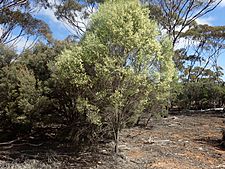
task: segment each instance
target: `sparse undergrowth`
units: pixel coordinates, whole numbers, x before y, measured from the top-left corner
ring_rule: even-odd
[[[0,156],[1,158],[0,169],[24,169],[28,168],[37,169],[56,169],[60,168],[71,169],[140,169],[209,169],[216,168],[220,169],[225,168],[225,153],[224,149],[221,145],[222,137],[222,130],[224,126],[223,121],[224,117],[220,114],[214,113],[200,114],[193,114],[193,112],[185,115],[174,115],[160,120],[158,119],[152,120],[149,125],[145,128],[136,127],[123,130],[120,135],[121,139],[119,149],[119,154],[115,155],[112,150],[113,144],[111,142],[99,144],[97,148],[91,149],[87,149],[79,153],[73,153],[74,149],[63,147],[59,147],[55,149],[51,146],[50,151],[47,146],[42,149],[32,149],[33,155],[31,156],[25,156],[25,152],[28,153],[30,149],[25,149],[14,146],[14,149],[8,147],[0,146]],[[9,160],[4,162],[4,158]],[[19,155],[16,158],[15,154]]]
[[[47,163],[43,163],[37,160],[28,160],[22,163],[12,162],[13,163],[5,162],[0,162],[0,168],[3,169],[58,169],[65,168],[65,166],[59,162],[55,162],[53,161],[48,164]]]

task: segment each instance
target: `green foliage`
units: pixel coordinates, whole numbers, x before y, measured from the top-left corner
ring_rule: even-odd
[[[32,125],[32,121],[34,121],[36,117],[36,112],[37,114],[39,109],[38,104],[43,99],[40,91],[38,88],[38,83],[35,78],[32,72],[28,70],[26,66],[19,64],[15,63],[3,68],[1,72],[0,85],[1,96],[0,105],[1,109],[0,113],[1,123],[5,128],[13,129],[19,126],[22,127],[28,127]],[[17,129],[23,130],[19,128]],[[22,132],[24,131],[19,131]]]
[[[224,104],[225,88],[222,84],[218,84],[208,81],[201,81],[199,82],[194,82],[186,83],[183,85],[183,89],[180,95],[178,96],[177,100],[177,104],[180,108],[189,109],[204,109],[211,108],[222,107]]]
[[[50,125],[55,124],[59,125],[64,123],[63,119],[60,113],[55,113],[59,110],[60,104],[54,99],[60,97],[60,90],[54,83],[51,79],[51,75],[52,73],[48,66],[48,64],[54,61],[55,61],[55,59],[64,49],[68,48],[71,44],[71,42],[65,41],[55,41],[51,46],[41,43],[39,43],[30,50],[27,50],[21,54],[19,62],[23,64],[34,74],[36,81],[38,81],[38,86],[41,91],[41,94],[45,99],[40,102],[39,101],[38,118],[38,122],[46,125]]]
[[[81,130],[87,126],[96,126],[93,128],[100,126],[109,127],[113,131],[116,141],[118,138],[118,132],[124,127],[135,123],[143,111],[147,103],[151,101],[150,94],[154,88],[158,88],[157,97],[158,100],[168,97],[168,91],[174,75],[174,71],[172,59],[172,46],[169,40],[163,37],[160,38],[158,32],[155,22],[148,19],[148,11],[142,8],[138,1],[132,0],[127,3],[123,0],[119,0],[112,3],[108,2],[100,5],[99,10],[96,14],[92,16],[90,29],[85,35],[80,44],[73,47],[69,50],[67,50],[57,59],[55,64],[49,64],[53,72],[52,78],[61,91],[60,104],[67,109],[62,110],[69,121],[75,126],[83,120],[83,126],[79,125]]]
[[[50,44],[39,43],[29,50],[25,50],[22,54],[16,54],[14,50],[0,43],[0,129],[12,129],[17,136],[23,132],[32,132],[40,134],[40,129],[52,128],[51,133],[42,132],[52,138],[56,137],[65,140],[73,140],[76,145],[89,142],[93,143],[95,139],[108,136],[114,137],[116,153],[119,140],[119,132],[125,127],[133,126],[144,113],[165,116],[169,106],[187,109],[202,109],[223,106],[225,101],[225,89],[221,78],[223,74],[222,69],[214,63],[214,70],[208,69],[208,63],[204,67],[196,62],[202,63],[207,61],[207,57],[203,57],[197,52],[192,55],[185,49],[173,51],[176,42],[182,37],[201,41],[199,48],[205,51],[215,52],[214,48],[222,47],[224,27],[212,27],[182,20],[178,15],[182,13],[182,9],[168,15],[157,6],[151,6],[151,11],[141,5],[138,0],[116,0],[112,1],[108,0],[98,6],[98,12],[91,16],[87,32],[83,33],[79,42],[75,42],[74,37],[69,37],[64,41],[55,41]],[[6,43],[12,40],[10,35],[12,30],[18,26],[22,28],[22,33],[33,35],[44,36],[51,39],[47,25],[39,20],[33,18],[31,13],[23,12],[35,4],[40,4],[55,11],[59,19],[66,19],[73,27],[78,27],[76,20],[77,11],[83,13],[86,19],[90,13],[85,13],[87,5],[103,1],[101,0],[85,1],[85,3],[73,0],[58,1],[60,5],[48,0],[34,1],[27,1],[20,6],[12,1],[12,7],[2,5],[9,0],[3,0],[0,4],[0,12],[3,16],[0,20],[0,24],[6,27],[0,38],[0,42]],[[176,32],[177,25],[190,26],[187,32]],[[167,29],[169,37],[161,32],[160,24]],[[215,5],[210,0],[207,10]],[[180,80],[174,67],[174,61],[179,72]],[[173,6],[185,3],[181,2],[168,7],[174,10]],[[158,24],[153,19],[163,21]],[[170,5],[176,1],[166,2]],[[201,8],[203,4],[195,4]],[[209,60],[213,60],[214,54]],[[171,26],[172,21],[175,26]]]
[[[43,82],[43,81],[47,81],[50,77],[51,72],[48,67],[48,63],[55,60],[56,56],[58,56],[62,51],[63,50],[68,47],[71,43],[70,43],[66,41],[56,41],[51,45],[53,46],[49,46],[45,44],[41,43],[36,44],[33,48],[29,50],[25,50],[21,55],[20,58],[20,62],[21,62],[27,66],[28,68],[29,69],[33,71],[36,79]]]
[[[54,95],[51,93],[57,92],[52,84],[51,85],[50,76],[51,72],[48,68],[47,64],[55,59],[55,57],[70,43],[64,42],[56,42],[52,46],[48,46],[40,43],[30,50],[27,50],[23,53],[19,55],[17,54],[11,49],[4,45],[0,47],[4,50],[1,50],[0,60],[2,66],[0,70],[0,84],[1,92],[0,90],[1,99],[0,97],[1,123],[1,127],[4,128],[12,129],[15,134],[23,131],[29,132],[30,127],[35,126],[39,123],[46,124],[51,124],[57,121],[55,113],[56,106],[54,100]]]
[[[0,43],[0,69],[8,65],[10,65],[11,62],[18,57],[18,56],[15,51],[14,49],[10,48],[9,47],[4,45]]]

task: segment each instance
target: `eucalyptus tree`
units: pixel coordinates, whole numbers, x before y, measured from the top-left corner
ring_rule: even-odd
[[[212,0],[208,1],[200,0],[142,0],[143,3],[148,5],[150,9],[150,18],[157,20],[160,25],[164,29],[165,29],[170,36],[173,42],[173,46],[175,46],[177,42],[178,42],[180,38],[182,33],[191,27],[192,27],[192,25],[196,23],[196,19],[202,17],[208,13],[212,11],[220,4],[222,0]]]
[[[141,1],[150,8],[150,18],[158,21],[158,23],[163,31],[161,32],[167,32],[173,42],[173,46],[176,51],[176,55],[174,56],[174,60],[176,64],[177,69],[183,74],[188,72],[187,79],[189,82],[191,73],[195,66],[199,66],[203,68],[202,71],[199,71],[197,77],[200,78],[202,73],[204,69],[211,68],[216,70],[218,57],[221,53],[221,50],[224,49],[224,36],[225,26],[217,26],[201,25],[197,22],[199,18],[203,17],[207,14],[214,10],[221,2],[221,0],[211,0],[209,1],[195,0],[143,0]]]
[[[35,1],[21,0],[1,0],[0,3],[0,43],[7,44],[15,45],[17,43],[22,39],[20,38],[25,38],[25,43],[27,43],[30,37],[34,43],[38,38],[40,38],[41,37],[50,41],[52,39],[51,34],[51,32],[47,24],[41,20],[37,19],[32,15],[36,7],[34,6]]]

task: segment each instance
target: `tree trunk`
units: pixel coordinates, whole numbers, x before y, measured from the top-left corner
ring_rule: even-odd
[[[119,138],[119,130],[117,129],[115,133],[115,150],[114,150],[117,155],[118,152]]]

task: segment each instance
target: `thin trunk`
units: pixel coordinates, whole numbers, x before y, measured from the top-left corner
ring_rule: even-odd
[[[119,140],[119,130],[118,129],[114,132],[116,132],[115,135],[115,153],[118,154],[118,150]]]

